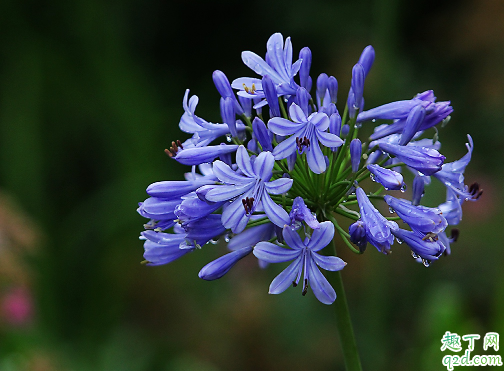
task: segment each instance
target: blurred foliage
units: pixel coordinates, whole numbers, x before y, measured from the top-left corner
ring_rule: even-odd
[[[477,180],[486,191],[480,202],[466,205],[460,240],[454,246],[452,255],[427,269],[413,262],[407,250],[398,246],[388,258],[371,250],[361,257],[340,249],[348,265],[343,273],[365,370],[439,370],[441,366],[440,340],[444,332],[481,333],[504,330],[504,283],[501,221],[504,217],[500,182],[504,180],[503,163],[498,153],[504,144],[504,3],[500,0],[428,1],[412,3],[395,0],[331,1],[315,0],[309,3],[299,0],[270,2],[200,1],[21,1],[5,0],[0,3],[0,189],[14,199],[40,230],[34,255],[12,243],[7,253],[24,259],[35,304],[33,321],[22,327],[0,322],[0,370],[172,370],[176,371],[255,370],[343,370],[332,309],[293,289],[279,296],[267,296],[268,283],[283,267],[260,271],[251,256],[218,282],[205,282],[197,278],[199,268],[225,251],[225,246],[208,247],[168,266],[153,268],[140,267],[142,244],[137,238],[144,220],[135,213],[136,203],[146,198],[145,187],[156,180],[180,179],[184,169],[162,153],[172,140],[183,139],[177,127],[185,88],[200,97],[199,115],[218,122],[218,95],[211,81],[212,70],[221,69],[232,79],[252,74],[239,60],[242,49],[264,54],[266,39],[275,31],[292,36],[295,52],[306,45],[313,51],[312,76],[324,71],[339,78],[341,109],[350,81],[351,69],[365,45],[372,44],[377,52],[376,62],[365,86],[367,107],[410,97],[423,90],[434,89],[439,100],[451,100],[455,110],[449,125],[439,133],[449,162],[465,154],[466,132],[472,135],[476,144],[473,160],[466,173],[467,184]],[[445,196],[442,187],[431,186],[439,193],[425,201],[433,207]],[[18,282],[10,281],[1,287],[0,295]],[[6,248],[1,240],[0,260],[5,259]],[[35,226],[23,225],[31,236]]]

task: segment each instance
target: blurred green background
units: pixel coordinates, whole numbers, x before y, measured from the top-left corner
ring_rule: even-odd
[[[170,265],[152,268],[141,266],[143,249],[138,237],[144,221],[135,211],[138,202],[146,199],[145,188],[154,181],[181,179],[185,168],[168,159],[163,151],[172,140],[187,138],[177,129],[186,87],[200,97],[197,115],[219,123],[218,96],[210,75],[216,68],[225,72],[230,79],[254,75],[241,63],[240,52],[248,49],[264,56],[267,38],[276,31],[292,37],[295,55],[305,45],[313,51],[312,78],[323,72],[336,76],[340,84],[339,109],[346,100],[352,68],[366,44],[374,45],[377,59],[366,83],[365,95],[368,108],[433,88],[439,100],[450,100],[455,109],[450,124],[439,133],[448,162],[465,155],[466,134],[471,133],[475,143],[473,159],[466,172],[466,183],[479,182],[485,192],[480,202],[465,204],[460,239],[452,248],[452,255],[427,268],[413,262],[406,247],[395,245],[393,255],[383,256],[370,247],[362,257],[341,249],[341,257],[349,263],[343,273],[363,365],[365,370],[443,370],[440,340],[445,331],[482,334],[492,331],[504,332],[503,208],[502,200],[504,129],[504,1],[482,0],[403,2],[396,0],[332,1],[280,1],[272,2],[123,0],[25,1],[3,0],[0,4],[0,302],[4,303],[0,318],[0,370],[127,370],[205,371],[230,370],[344,370],[331,306],[322,305],[311,295],[302,298],[300,290],[290,289],[278,297],[266,294],[270,281],[283,267],[260,270],[251,255],[221,280],[208,283],[196,277],[200,267],[225,252],[225,246],[209,246]],[[443,187],[432,184],[424,201],[432,207],[445,200]],[[481,339],[473,353],[483,354]]]

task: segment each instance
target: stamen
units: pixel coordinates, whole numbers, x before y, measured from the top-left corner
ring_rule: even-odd
[[[303,297],[304,296],[307,294],[308,286],[308,281],[306,278],[304,281],[304,287],[302,293]]]
[[[180,140],[177,140],[177,142],[173,141],[172,142],[172,147],[171,145],[170,149],[165,149],[164,151],[169,157],[173,157],[176,156],[179,149],[183,149],[183,146]]]
[[[242,203],[244,207],[246,214],[248,214],[252,213],[253,203],[256,200],[252,197],[250,198],[248,197],[244,198],[246,199],[242,199]]]
[[[480,188],[479,184],[475,182],[476,183],[471,184],[469,188],[469,193],[474,197],[472,198],[476,200],[478,199],[482,196],[483,192],[483,189],[480,189]]]
[[[256,93],[256,90],[255,83],[252,83],[252,84],[251,88],[248,88],[245,84],[244,82],[243,84],[242,84],[245,91],[246,92],[249,94],[253,94],[252,95]]]
[[[460,233],[459,229],[455,228],[454,227],[451,231],[451,235],[450,237],[453,242],[456,242],[458,240]]]
[[[438,238],[437,234],[430,232],[429,232],[421,239],[424,241],[429,240],[429,242],[434,242],[438,240]]]
[[[310,145],[310,141],[306,136],[302,138],[296,137],[296,145],[299,152],[302,153],[303,149],[303,147],[309,147]]]
[[[292,281],[293,288],[294,287],[298,286],[296,285],[298,284],[294,281]]]

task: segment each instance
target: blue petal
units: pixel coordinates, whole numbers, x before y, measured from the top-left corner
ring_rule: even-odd
[[[329,283],[325,277],[320,271],[315,264],[313,259],[307,259],[309,278],[309,283],[314,294],[319,301],[327,305],[331,304],[335,301],[336,297],[336,293],[333,287]]]
[[[243,51],[242,54],[242,62],[250,68],[255,72],[261,76],[268,75],[273,79],[275,83],[279,84],[284,81],[277,72],[264,61],[261,57],[254,53],[249,51]]]
[[[299,196],[294,199],[291,211],[289,215],[291,218],[293,226],[296,221],[304,221],[310,228],[315,229],[320,229],[320,224],[309,208],[306,205],[302,197]]]
[[[310,114],[309,121],[314,125],[315,125],[318,130],[323,131],[327,130],[329,126],[330,121],[328,116],[324,113],[320,112],[318,112],[311,115]]]
[[[339,147],[343,144],[343,140],[338,136],[336,134],[332,134],[324,131],[316,130],[316,134],[318,139],[321,144],[327,147]]]
[[[240,248],[249,246],[251,247],[255,246],[258,242],[268,240],[272,238],[274,234],[275,226],[271,223],[264,224],[249,228],[245,230],[239,234],[233,237],[228,244],[228,249],[232,250],[236,250]]]
[[[330,243],[334,235],[334,225],[329,220],[324,222],[320,223],[320,228],[315,230],[314,231],[310,240],[307,247],[313,251],[319,251]]]
[[[276,195],[282,194],[287,192],[291,188],[293,183],[293,179],[285,178],[280,178],[273,181],[265,183],[265,186],[268,193]]]
[[[234,171],[226,164],[220,160],[216,160],[214,163],[214,173],[221,182],[229,184],[243,184],[250,183],[251,179],[238,174]]]
[[[295,280],[298,274],[302,267],[302,259],[303,255],[301,253],[298,258],[294,261],[284,270],[277,276],[274,279],[271,283],[269,289],[269,294],[279,294],[285,291]]]
[[[283,159],[289,156],[294,153],[295,153],[296,149],[296,135],[292,135],[292,136],[288,138],[280,143],[274,148],[273,153],[275,160]]]
[[[206,179],[200,179],[202,180],[188,181],[162,181],[153,183],[148,186],[146,191],[149,196],[170,199],[176,198],[177,199],[181,196],[185,195],[206,184],[210,184],[214,181]]]
[[[308,151],[306,155],[308,164],[310,168],[314,173],[319,174],[323,173],[326,169],[326,164],[324,156],[320,147],[318,141],[314,140],[314,134],[310,140],[311,144]]]
[[[238,148],[236,158],[236,162],[238,166],[246,176],[251,177],[255,177],[255,174],[253,170],[249,155],[248,155],[247,151],[243,145],[240,145]]]
[[[269,152],[261,152],[257,157],[254,162],[253,167],[254,173],[262,180],[266,182],[270,179],[272,175],[272,171],[275,161],[273,155]]]
[[[307,117],[303,111],[297,104],[293,103],[289,108],[289,114],[292,120],[299,123],[307,123],[308,121]]]
[[[269,39],[267,43],[267,52],[269,56],[269,61],[282,78],[284,82],[285,81],[289,81],[290,79],[285,68],[285,62],[283,52],[283,36],[279,33],[274,33]]]
[[[271,222],[280,227],[282,227],[287,224],[290,224],[290,219],[287,212],[280,206],[273,202],[271,198],[268,193],[264,192],[262,198],[261,197],[262,204],[264,211],[268,217],[271,221]]]
[[[138,210],[141,215],[147,218],[151,218],[156,220],[167,219],[174,219],[174,211],[176,206],[181,203],[181,199],[172,200],[162,199],[163,198],[150,197],[144,201]]]
[[[299,71],[303,61],[302,59],[298,59],[292,66],[291,71],[291,76],[295,76],[298,72]]]
[[[216,146],[196,147],[179,150],[175,157],[172,157],[180,163],[186,165],[200,165],[200,164],[213,161],[217,157],[229,153],[236,151],[238,147],[237,145],[229,145],[221,144]]]
[[[269,263],[280,263],[290,261],[294,259],[300,255],[303,251],[283,248],[279,246],[269,242],[259,242],[255,247],[253,253],[257,258],[265,261]]]
[[[287,226],[283,228],[282,235],[285,241],[292,249],[301,250],[305,249],[305,245],[301,239],[301,238],[298,233]]]
[[[200,271],[198,275],[201,278],[205,280],[213,280],[218,279],[225,275],[236,263],[247,255],[252,251],[252,247],[246,247],[239,250],[234,251],[223,256],[211,262],[203,267]]]
[[[267,128],[263,121],[257,117],[255,117],[252,123],[253,131],[258,141],[261,145],[263,150],[273,152],[272,139],[273,135],[271,131]]]
[[[209,201],[213,202],[226,201],[238,196],[248,191],[254,186],[254,182],[248,182],[250,183],[239,186],[233,185],[225,185],[217,186],[212,189],[206,193],[205,198]]]
[[[293,76],[292,71],[292,53],[293,55],[292,49],[292,45],[291,38],[287,37],[285,41],[284,52],[283,58],[284,60],[285,65],[285,69],[289,78]]]
[[[221,219],[222,223],[226,228],[231,229],[233,233],[238,233],[242,232],[245,228],[248,221],[249,217],[246,213],[242,202],[242,198],[238,198],[230,204],[223,210]],[[252,192],[250,191],[242,197],[250,197]]]
[[[297,131],[303,128],[304,125],[297,122],[293,122],[289,120],[279,117],[275,117],[270,119],[268,123],[268,127],[273,133],[284,136],[293,134]]]
[[[338,271],[343,269],[346,265],[346,264],[341,258],[334,256],[326,256],[320,255],[316,253],[312,253],[314,254],[311,254],[313,259],[316,263],[318,265],[322,268],[329,271]]]

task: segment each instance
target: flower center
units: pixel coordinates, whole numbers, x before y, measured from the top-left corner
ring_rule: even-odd
[[[248,197],[244,198],[246,199],[242,199],[242,203],[244,207],[246,214],[250,214],[252,213],[253,203],[256,200],[252,197],[250,198]]]
[[[243,83],[243,87],[246,93],[247,92],[248,94],[252,94],[252,95],[256,93],[256,90],[255,83],[252,83],[252,84],[251,88],[247,87],[245,83]]]
[[[172,146],[169,150],[167,149],[164,150],[164,151],[169,157],[173,157],[177,155],[179,148],[183,150],[183,146],[180,140],[175,141],[172,141]]]
[[[310,145],[310,141],[306,136],[302,138],[296,137],[296,145],[299,153],[302,154],[305,146],[306,147],[308,148]]]

